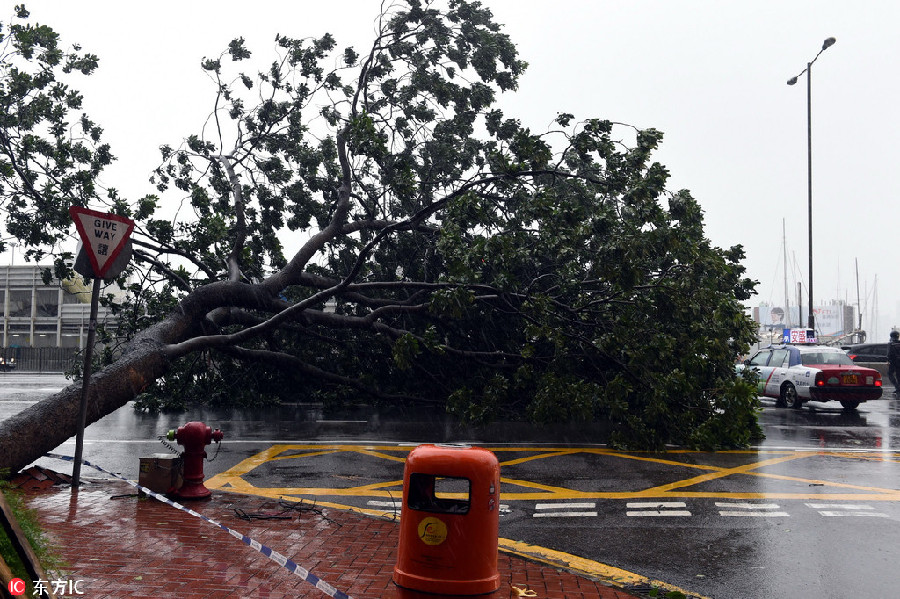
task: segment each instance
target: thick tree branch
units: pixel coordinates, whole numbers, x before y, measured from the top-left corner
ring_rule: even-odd
[[[239,281],[241,277],[241,257],[247,233],[247,228],[245,216],[245,204],[241,184],[235,172],[229,156],[220,155],[215,158],[223,165],[227,174],[234,202],[235,218],[235,225],[233,229],[235,238],[230,252],[227,258],[228,272],[228,278],[232,281]]]
[[[251,360],[258,363],[276,367],[289,371],[302,373],[326,382],[355,389],[377,399],[395,402],[403,402],[421,404],[439,405],[441,401],[405,394],[392,394],[384,393],[373,387],[357,379],[336,374],[314,366],[294,356],[280,352],[247,349],[237,346],[229,346],[221,349],[226,353],[241,359]]]

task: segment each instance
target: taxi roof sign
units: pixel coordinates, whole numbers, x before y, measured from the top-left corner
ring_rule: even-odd
[[[818,344],[814,329],[783,329],[783,335],[782,342],[786,344]]]
[[[122,216],[94,211],[86,208],[71,206],[69,211],[85,247],[94,272],[98,278],[104,278],[108,271],[124,248],[136,224],[132,220]]]

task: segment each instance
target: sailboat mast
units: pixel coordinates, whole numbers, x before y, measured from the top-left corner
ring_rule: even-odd
[[[787,261],[786,238],[786,227],[785,220],[783,217],[783,239],[782,243],[783,249],[783,263],[784,285],[785,311],[786,322],[788,329],[792,327],[789,304],[790,304],[787,274]]]
[[[862,330],[862,308],[860,300],[859,282],[858,265],[858,258],[855,259],[856,275],[857,304],[858,312],[858,325],[857,330]]]
[[[879,316],[878,293],[878,279],[877,274],[875,274],[874,281],[874,293],[873,310],[874,332],[877,335],[880,328]]]

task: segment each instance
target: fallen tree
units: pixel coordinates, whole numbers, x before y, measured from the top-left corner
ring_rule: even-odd
[[[155,193],[131,202],[98,184],[98,175],[114,158],[97,125],[80,111],[81,97],[56,79],[77,70],[87,75],[98,65],[96,56],[60,50],[55,31],[16,23],[7,30],[0,98],[0,188],[6,228],[37,262],[50,251],[55,265],[47,277],[69,277],[72,253],[59,250],[72,235],[68,206],[89,206],[135,219],[133,264],[118,282],[130,292],[126,302],[115,304],[123,347],[106,351],[90,383],[89,423],[137,398],[145,408],[171,407],[174,397],[247,402],[301,397],[336,403],[360,395],[376,403],[432,405],[474,422],[509,416],[537,421],[607,420],[614,426],[613,444],[659,448],[670,442],[727,448],[743,445],[759,432],[753,390],[734,378],[733,363],[752,338],[752,327],[741,306],[755,284],[743,277],[742,248],[718,249],[704,237],[702,211],[688,191],[667,192],[668,171],[651,159],[662,133],[560,113],[550,131],[537,135],[495,107],[496,94],[513,90],[525,67],[509,38],[478,3],[453,1],[441,10],[415,1],[393,4],[367,54],[348,48],[338,55],[331,35],[305,41],[278,36],[279,57],[266,69],[252,76],[236,70],[252,58],[241,39],[201,65],[214,84],[214,111],[202,134],[189,136],[179,147],[162,147],[163,164],[154,172]],[[73,435],[80,385],[75,385],[0,424],[0,467],[19,468]],[[183,207],[175,217],[159,216],[174,204]]]

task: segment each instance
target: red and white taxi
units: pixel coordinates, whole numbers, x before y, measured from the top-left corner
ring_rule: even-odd
[[[771,346],[760,350],[739,366],[739,370],[750,367],[759,373],[758,391],[760,395],[776,398],[776,406],[800,409],[805,401],[839,401],[845,409],[856,409],[861,402],[882,398],[882,381],[880,371],[855,364],[845,352],[839,348],[821,345],[794,345],[786,344]]]

